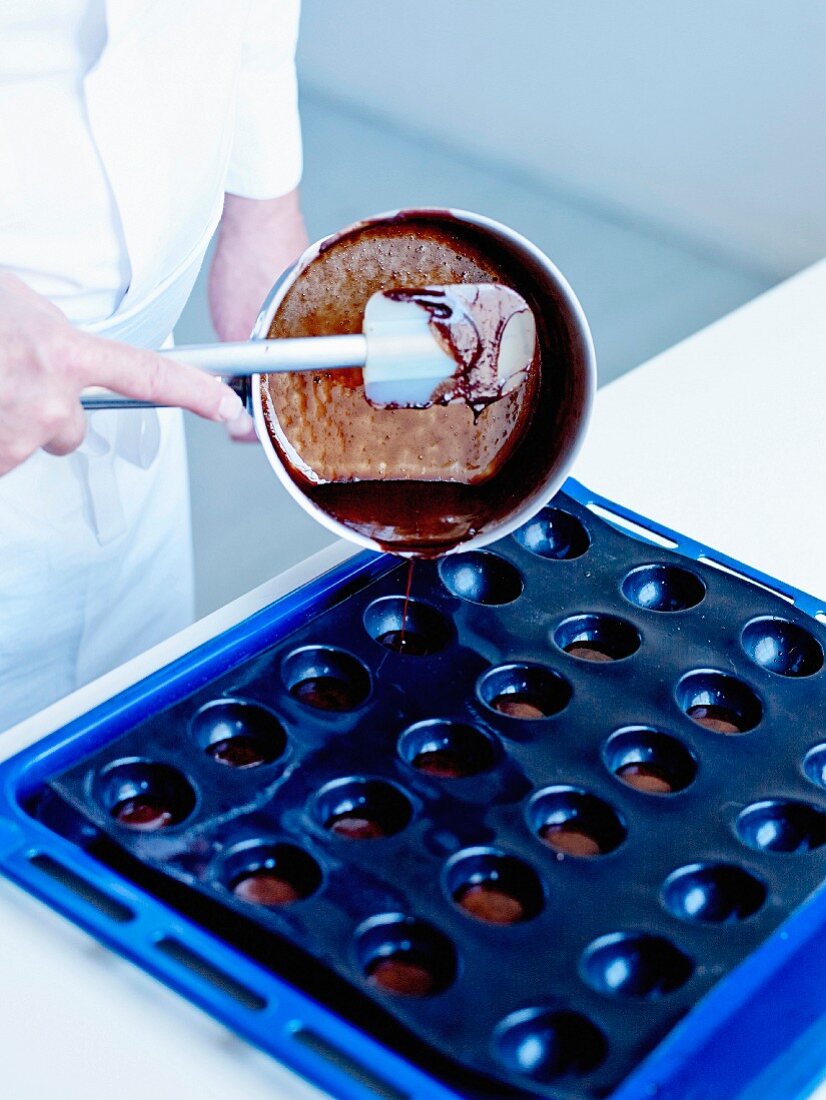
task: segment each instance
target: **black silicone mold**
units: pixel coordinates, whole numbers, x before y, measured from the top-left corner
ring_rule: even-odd
[[[604,1097],[719,979],[752,952],[826,876],[826,738],[807,716],[826,714],[825,627],[759,586],[629,536],[562,494],[519,531],[487,550],[416,565],[406,610],[407,566],[391,564],[378,579],[342,594],[340,603],[129,731],[52,780],[45,800],[50,820],[84,846],[106,842],[107,859],[174,885],[176,904],[196,920],[208,909],[225,939],[276,967],[294,955],[293,980],[316,973],[315,993],[358,1024],[430,1051],[444,1075],[473,1072],[466,1096]]]

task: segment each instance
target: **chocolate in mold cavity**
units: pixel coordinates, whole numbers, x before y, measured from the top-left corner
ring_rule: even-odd
[[[577,824],[575,818],[564,822],[547,825],[540,830],[540,835],[543,841],[557,852],[563,854],[587,858],[602,854],[602,848],[596,837],[586,828]]]
[[[373,961],[367,971],[369,984],[390,993],[404,996],[421,997],[426,996],[433,992],[438,979],[425,960],[418,959],[413,952],[399,952],[387,957],[381,957]]]
[[[599,643],[590,641],[578,641],[572,643],[565,647],[565,652],[582,660],[598,663],[603,663],[612,662],[614,659],[610,654],[600,647]]]
[[[689,708],[687,714],[697,723],[714,732],[725,734],[735,734],[743,732],[744,723],[738,714],[731,709],[723,705],[713,704],[699,704]]]
[[[256,738],[243,735],[237,735],[213,743],[208,747],[207,752],[212,759],[229,767],[243,769],[256,767],[266,763],[268,755],[266,749]]]
[[[522,921],[525,917],[526,907],[518,896],[496,881],[486,881],[469,885],[462,889],[455,898],[458,905],[470,915],[489,924],[509,925]]]
[[[418,771],[436,778],[463,778],[473,773],[477,770],[471,763],[470,770],[468,764],[456,751],[447,748],[421,751],[413,760],[412,764]]]
[[[616,774],[620,778],[628,785],[636,789],[647,793],[662,794],[673,793],[674,785],[664,770],[652,764],[643,762],[635,763],[631,762],[620,767]]]
[[[361,695],[355,686],[335,676],[307,677],[297,682],[290,690],[290,694],[301,702],[318,710],[331,711],[343,711],[354,709],[361,701]]]
[[[119,823],[133,829],[150,832],[165,828],[175,823],[175,816],[173,810],[163,800],[147,795],[139,795],[124,800],[116,804],[111,811],[112,817]]]
[[[374,292],[413,286],[492,282],[512,287],[527,303],[537,322],[537,355],[524,383],[477,414],[461,401],[425,409],[374,410],[365,400],[358,370],[328,372],[321,376],[280,375],[262,379],[262,398],[272,442],[286,472],[309,500],[341,524],[390,551],[422,556],[439,556],[517,513],[529,494],[538,494],[563,465],[588,395],[589,378],[581,368],[587,354],[562,294],[541,263],[481,228],[444,212],[408,212],[387,221],[362,224],[328,243],[302,270],[277,308],[268,334],[270,338],[360,332],[365,303]],[[314,441],[331,472],[351,479],[320,481],[307,466],[298,429],[305,424],[325,426]],[[379,465],[381,479],[365,480],[376,472]]]
[[[523,719],[539,719],[547,716],[547,711],[530,692],[509,692],[500,694],[492,699],[489,705],[494,709],[507,716]]]
[[[375,839],[383,838],[386,834],[385,830],[380,823],[366,813],[355,808],[332,816],[326,824],[327,828],[338,835],[354,840]]]
[[[232,891],[235,896],[252,904],[264,906],[285,906],[293,903],[301,898],[301,894],[296,886],[273,869],[261,868],[247,872],[233,883]]]
[[[379,636],[378,641],[387,648],[397,653],[416,656],[426,656],[430,651],[429,642],[413,631],[400,629],[401,630],[390,630]]]

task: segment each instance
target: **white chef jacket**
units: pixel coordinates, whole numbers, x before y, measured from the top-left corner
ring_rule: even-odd
[[[85,329],[142,346],[158,347],[166,340],[183,309],[220,216],[225,191],[253,198],[275,197],[296,187],[302,168],[294,63],[299,0],[2,0],[0,24],[0,265],[13,271]],[[192,579],[186,461],[180,412],[129,411],[93,413],[86,441],[78,453],[65,459],[38,453],[0,480],[0,730],[186,625],[192,614]]]

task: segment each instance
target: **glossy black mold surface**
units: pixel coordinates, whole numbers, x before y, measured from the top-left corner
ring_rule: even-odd
[[[274,960],[288,946],[328,969],[330,1003],[338,1012],[386,1036],[376,1021],[427,1046],[446,1081],[452,1065],[475,1076],[459,1088],[467,1096],[604,1097],[716,982],[759,946],[826,877],[826,754],[821,716],[826,713],[825,628],[757,585],[633,538],[561,493],[536,519],[486,552],[445,562],[417,562],[406,626],[422,638],[420,650],[399,651],[378,640],[402,628],[407,567],[401,563],[261,652],[54,778],[43,804],[75,816],[71,837],[84,846],[95,835],[186,897],[189,916],[218,908],[232,925],[272,939]],[[148,829],[120,824],[112,808],[142,792],[170,798],[177,808],[170,826]],[[243,736],[265,746],[255,766],[223,766],[209,755],[210,745]],[[472,887],[481,912],[498,888],[524,906],[520,918],[497,923],[461,905]],[[620,638],[613,660],[577,659],[564,647],[594,640],[610,647]],[[664,773],[672,789],[665,794],[640,786],[640,769]],[[749,730],[744,736],[723,736],[726,707]],[[717,707],[705,725],[687,711]],[[277,903],[251,904],[259,888]],[[238,883],[268,871],[275,881]]]

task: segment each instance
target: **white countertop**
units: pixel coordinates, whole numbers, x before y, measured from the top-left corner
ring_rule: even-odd
[[[599,392],[591,428],[573,474],[592,490],[826,601],[826,509],[822,506],[826,481],[826,259],[636,369]]]
[[[826,511],[821,507],[826,470],[822,428],[826,415],[826,265],[823,261],[600,391],[590,434],[573,474],[595,491],[813,594],[826,596]],[[14,1100],[146,1100],[207,1100],[239,1096],[247,1100],[319,1100],[322,1094],[6,881],[0,879],[0,981],[0,1038],[2,1094]],[[353,549],[340,542],[1,736],[0,758],[5,758],[353,553]]]

